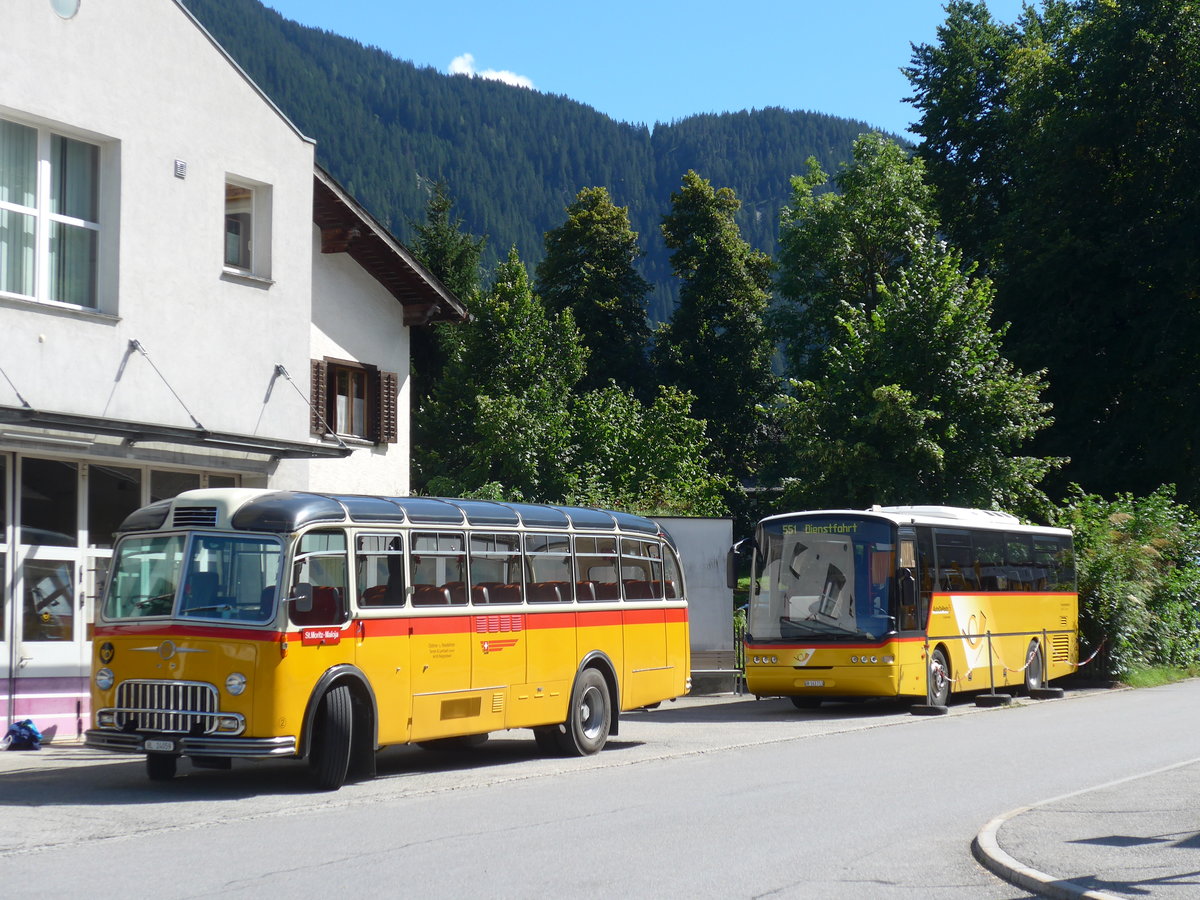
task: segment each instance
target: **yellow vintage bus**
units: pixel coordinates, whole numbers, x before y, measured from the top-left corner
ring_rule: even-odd
[[[952,692],[985,691],[994,696],[997,686],[1023,686],[1035,695],[1046,692],[1046,681],[1075,671],[1078,658],[1078,605],[1074,579],[1073,548],[1070,530],[1025,525],[1006,513],[948,507],[875,507],[867,511],[808,511],[772,516],[759,522],[747,549],[752,551],[752,579],[744,643],[746,687],[755,696],[788,696],[797,708],[814,708],[824,700],[908,696],[923,698],[934,711],[945,707]]]
[[[406,743],[474,742],[491,731],[530,727],[542,751],[572,755],[595,754],[618,729],[620,713],[686,694],[690,674],[688,616],[682,572],[672,540],[651,519],[598,509],[462,500],[224,489],[187,492],[129,515],[120,529],[105,593],[94,627],[90,747],[145,754],[150,779],[171,779],[181,756],[197,766],[227,768],[233,758],[305,758],[316,786],[335,790],[349,777],[371,777],[377,748]]]

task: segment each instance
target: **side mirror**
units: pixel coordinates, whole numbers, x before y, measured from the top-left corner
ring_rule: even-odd
[[[728,551],[726,563],[727,586],[730,590],[734,590],[738,587],[739,563],[747,558],[755,547],[754,538],[745,538],[735,543]]]
[[[298,583],[293,586],[291,593],[287,599],[291,606],[292,610],[302,613],[310,613],[313,607],[313,592],[312,585],[308,583]]]

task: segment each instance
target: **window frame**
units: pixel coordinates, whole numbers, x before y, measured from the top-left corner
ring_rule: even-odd
[[[311,361],[311,397],[310,432],[323,437],[334,437],[378,445],[398,443],[398,429],[399,375],[384,371],[375,366],[354,361],[326,357]],[[363,434],[342,429],[337,413],[338,402],[337,377],[342,372],[361,377],[366,389],[364,405],[365,415]]]
[[[222,208],[221,249],[222,270],[225,274],[260,281],[269,281],[271,276],[271,240],[272,236],[271,217],[273,203],[271,185],[226,172],[223,183],[225,196]],[[234,216],[244,217],[240,223],[239,244],[242,252],[236,260],[231,260],[228,252],[231,214],[231,191],[247,192],[249,197],[236,203]]]
[[[56,125],[25,120],[13,115],[1,114],[0,121],[34,132],[32,207],[10,199],[0,199],[0,212],[13,217],[27,217],[32,222],[31,275],[32,294],[0,286],[0,297],[60,308],[102,313],[108,304],[116,269],[112,258],[113,240],[106,222],[115,222],[118,197],[112,142],[99,136]],[[64,169],[59,163],[68,147],[59,141],[71,142],[91,149],[89,183],[85,187],[90,218],[60,208],[63,199],[56,197],[63,184]],[[79,260],[81,256],[62,252],[65,237],[78,237],[82,233],[87,236],[88,250],[83,256],[86,279],[84,302],[55,298],[54,292],[62,292],[61,280],[69,280],[69,276],[55,274],[68,264]],[[65,175],[75,171],[68,166]]]

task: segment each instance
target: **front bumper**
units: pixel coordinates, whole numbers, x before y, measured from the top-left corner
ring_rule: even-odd
[[[101,729],[89,729],[84,734],[86,746],[96,749],[128,753],[151,752],[166,752],[189,757],[262,758],[294,757],[298,754],[295,736],[267,738],[257,738],[214,736],[195,736],[172,734],[140,733]],[[170,743],[172,750],[154,748],[147,751],[146,741]]]

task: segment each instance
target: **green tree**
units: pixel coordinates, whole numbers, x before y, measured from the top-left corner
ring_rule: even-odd
[[[632,392],[612,385],[582,395],[573,404],[573,425],[578,471],[575,486],[568,499],[571,503],[620,509],[650,515],[716,516],[725,514],[724,496],[731,490],[727,479],[712,472],[706,460],[707,442],[704,421],[691,418],[691,397],[671,387],[662,387],[652,404],[646,406]]]
[[[433,184],[426,210],[425,222],[412,224],[416,237],[412,247],[413,255],[463,302],[469,304],[479,291],[480,261],[487,239],[463,232],[461,218],[451,218],[453,200],[444,181]],[[436,324],[412,329],[410,333],[411,406],[418,409],[425,403],[438,379],[458,338],[457,325]]]
[[[878,134],[865,134],[853,142],[853,164],[844,167],[832,178],[836,191],[817,192],[829,179],[814,158],[808,160],[808,174],[792,178],[792,199],[781,215],[777,284],[783,301],[773,312],[773,320],[790,373],[799,378],[812,377],[823,350],[833,338],[841,303],[847,303],[869,314],[878,302],[881,285],[892,283],[900,269],[908,263],[913,234],[936,228],[932,191],[925,181],[923,164],[894,142]]]
[[[741,204],[730,188],[715,190],[709,182],[690,170],[682,179],[682,190],[671,195],[672,209],[663,219],[662,231],[670,251],[673,271],[680,280],[680,303],[669,323],[661,326],[656,335],[655,358],[662,379],[695,396],[695,415],[708,421],[708,434],[714,447],[716,469],[741,479],[756,468],[755,449],[763,424],[762,406],[776,391],[776,380],[770,369],[774,346],[765,323],[770,287],[770,259],[743,241],[734,217]]]
[[[1200,549],[1200,520],[1194,511],[1176,501],[1173,486],[1164,486],[1143,498],[1122,494],[1109,501],[1074,487],[1056,517],[1056,524],[1072,528],[1075,536],[1083,654],[1100,651],[1092,670],[1119,677],[1146,666],[1188,667],[1200,664]]]
[[[616,206],[603,186],[582,189],[567,210],[567,222],[545,234],[545,256],[536,268],[537,291],[551,312],[570,309],[590,354],[580,390],[601,389],[611,381],[642,394],[651,392],[647,353],[649,333],[644,300],[651,287],[634,266],[643,253],[638,245],[638,236],[630,227],[627,208]]]
[[[458,338],[428,407],[414,414],[414,481],[419,490],[448,495],[475,495],[482,491],[533,501],[555,501],[568,493],[571,453],[570,394],[582,375],[586,354],[569,310],[551,317],[531,290],[526,269],[514,249],[498,269],[493,286],[468,307],[473,320],[458,327]]]
[[[913,235],[908,266],[897,273],[894,285],[879,283],[879,301],[871,312],[851,303],[842,303],[834,338],[821,355],[821,378],[796,383],[782,414],[787,456],[794,479],[787,484],[785,503],[801,507],[862,507],[872,504],[938,503],[1043,513],[1048,504],[1038,485],[1048,471],[1063,461],[1018,455],[1023,445],[1050,423],[1040,374],[1022,375],[999,352],[1003,332],[990,327],[993,291],[990,281],[962,270],[960,255],[929,235]]]
[[[1200,118],[1200,5],[1180,1],[1046,0],[1010,27],[994,23],[982,3],[952,2],[936,43],[915,48],[909,74],[920,119],[915,127],[947,230],[970,257],[983,261],[998,282],[997,309],[1011,323],[1010,354],[1025,367],[1048,367],[1058,422],[1039,445],[1044,452],[1072,452],[1073,465],[1062,474],[1095,490],[1146,492],[1165,482],[1177,483],[1184,500],[1200,503],[1200,421],[1194,414],[1193,387],[1200,373],[1200,257],[1193,250],[1200,229]]]

